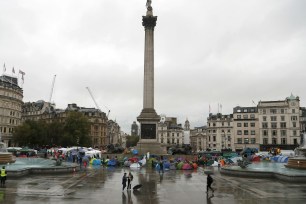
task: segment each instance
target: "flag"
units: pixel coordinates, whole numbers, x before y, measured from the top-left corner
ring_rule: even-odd
[[[14,66],[12,69],[12,73],[15,73]]]
[[[4,62],[3,68],[3,72],[7,71],[6,70],[6,67]]]
[[[19,74],[25,75],[25,72],[24,72],[20,70],[19,69]]]

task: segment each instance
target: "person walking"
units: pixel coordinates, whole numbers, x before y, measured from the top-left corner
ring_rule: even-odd
[[[1,186],[5,186],[6,177],[7,175],[6,170],[4,165],[1,170],[0,177],[1,175]]]
[[[133,179],[133,176],[131,172],[129,172],[129,174],[127,178],[128,185],[127,186],[127,190],[131,190],[131,183]]]
[[[209,188],[213,193],[214,191],[214,190],[211,186],[212,182],[213,184],[213,179],[210,175],[209,173],[207,176],[207,189],[206,193],[208,193]]]
[[[127,178],[126,173],[124,173],[122,180],[122,184],[123,188],[122,186],[122,190],[123,192],[126,186]]]
[[[159,170],[159,175],[162,171],[162,175],[164,172],[164,168],[163,161],[164,160],[160,159],[159,166],[160,167]]]

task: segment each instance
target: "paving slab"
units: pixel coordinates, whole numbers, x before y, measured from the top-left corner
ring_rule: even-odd
[[[252,178],[232,177],[220,174],[216,167],[213,174],[214,182],[212,186],[216,189],[214,193],[206,193],[206,176],[202,168],[195,171],[190,171],[170,170],[161,175],[157,172],[149,168],[143,168],[139,170],[132,170],[134,177],[132,185],[141,184],[144,186],[138,191],[126,191],[122,192],[121,180],[124,172],[129,172],[130,168],[120,168],[90,167],[85,171],[66,174],[50,175],[29,175],[25,177],[7,180],[6,187],[0,188],[0,203],[16,204],[55,203],[59,204],[86,203],[118,203],[127,204],[133,203],[156,204],[161,203],[170,204],[174,203],[179,204],[195,204],[200,203],[217,204],[222,203],[231,204],[259,204],[270,203],[274,204],[293,203],[297,203],[301,204],[306,202],[306,184],[302,183],[296,184],[280,181],[276,179],[260,179]]]

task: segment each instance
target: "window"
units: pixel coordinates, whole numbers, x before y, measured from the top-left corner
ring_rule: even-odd
[[[263,116],[263,121],[267,121],[267,117],[265,116]]]
[[[272,144],[275,145],[277,144],[277,139],[276,138],[272,138]]]
[[[248,127],[248,123],[244,123],[244,127]]]
[[[266,145],[268,144],[268,138],[263,138],[263,144]]]
[[[276,114],[277,113],[277,109],[270,109],[270,113],[272,114]]]
[[[248,130],[244,130],[244,135],[248,135]]]
[[[285,121],[285,116],[281,116],[281,121]]]
[[[277,123],[271,123],[271,128],[277,128]]]
[[[292,109],[292,113],[295,113],[295,109]]]
[[[244,144],[249,144],[249,139],[248,138],[244,138]]]
[[[263,109],[263,114],[266,114],[266,109]]]
[[[253,119],[255,118],[255,114],[250,114],[250,118]]]
[[[237,135],[242,135],[242,131],[241,130],[237,130]]]
[[[294,141],[294,145],[298,145],[297,140],[297,139],[292,140]]]
[[[213,140],[215,143],[216,139],[216,136],[213,136]]]
[[[230,133],[230,129],[228,129],[227,132]]]
[[[287,144],[286,139],[287,138],[281,138],[281,144],[283,145]]]
[[[281,136],[287,136],[287,131],[285,130],[281,130]]]
[[[298,120],[297,119],[297,116],[291,116],[291,120],[294,121]]]
[[[179,137],[179,133],[177,133],[177,137]]]
[[[277,116],[271,116],[271,121],[277,121]]]
[[[244,119],[248,119],[248,115],[246,114],[244,115],[243,116]]]
[[[163,143],[164,142],[162,137],[161,139],[161,143]]]
[[[284,114],[284,109],[281,109],[281,114]]]
[[[228,122],[228,126],[230,126],[230,122]]]
[[[251,130],[251,135],[255,135],[255,130]]]
[[[272,130],[272,136],[277,136],[277,130]]]
[[[268,123],[262,123],[262,128],[268,128]]]
[[[292,122],[293,127],[296,127],[296,122]]]
[[[297,135],[297,131],[295,129],[293,132],[293,136],[296,136]]]
[[[241,123],[237,123],[237,127],[241,127]]]
[[[237,142],[238,144],[242,144],[242,138],[237,138]]]
[[[237,119],[241,119],[241,115],[237,115]]]
[[[209,143],[211,141],[211,137],[209,135]]]
[[[255,123],[250,123],[250,127],[255,127]]]
[[[222,122],[222,126],[224,126],[224,122]]]
[[[281,128],[286,128],[286,122],[281,122],[280,125]]]
[[[251,140],[251,144],[255,144],[256,143],[256,139],[254,138],[249,139]]]
[[[214,128],[216,125],[216,123],[213,123]]]
[[[231,136],[229,134],[227,137],[227,141],[231,141]]]
[[[177,139],[177,144],[179,144],[179,139]]]

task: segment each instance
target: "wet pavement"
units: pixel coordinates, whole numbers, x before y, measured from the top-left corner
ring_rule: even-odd
[[[295,184],[286,182],[282,182],[275,179],[259,179],[232,177],[221,175],[216,167],[213,177],[215,181],[212,186],[215,190],[214,195],[210,192],[206,195],[206,175],[203,174],[203,168],[196,171],[167,171],[162,175],[151,169],[133,170],[134,179],[132,183],[132,187],[137,184],[142,184],[143,186],[139,191],[122,191],[121,179],[124,172],[128,172],[130,168],[98,168],[90,168],[85,172],[79,172],[67,174],[51,175],[31,175],[16,179],[8,179],[5,187],[0,188],[0,203],[13,204],[55,203],[59,204],[64,203],[117,203],[121,204],[132,203],[156,204],[161,203],[193,204],[199,203],[218,204],[224,203],[228,204],[235,203],[261,204],[306,203],[306,183]]]

